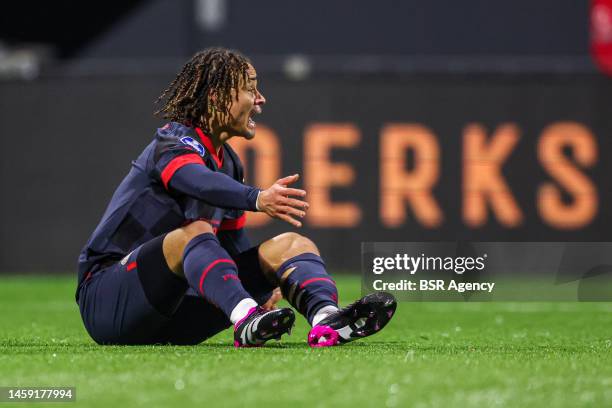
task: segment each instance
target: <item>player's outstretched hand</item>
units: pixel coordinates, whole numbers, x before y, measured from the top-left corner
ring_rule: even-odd
[[[269,188],[260,192],[257,201],[257,206],[260,211],[264,212],[271,217],[285,221],[297,227],[301,227],[302,223],[296,218],[303,218],[309,206],[307,202],[301,200],[293,197],[303,198],[306,194],[304,190],[286,187],[299,179],[299,174],[296,174],[279,179]]]

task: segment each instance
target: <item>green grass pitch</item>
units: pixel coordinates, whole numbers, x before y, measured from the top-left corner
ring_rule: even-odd
[[[307,324],[300,318],[292,335],[281,342],[259,349],[233,349],[229,330],[197,346],[102,347],[95,344],[84,331],[73,296],[73,276],[0,277],[0,386],[77,386],[77,403],[37,403],[36,406],[141,407],[197,406],[212,407],[445,407],[489,407],[493,406],[546,407],[612,406],[612,303],[400,303],[395,317],[383,332],[362,341],[328,349],[309,349],[306,343]],[[337,276],[341,302],[347,303],[360,296],[358,277]],[[23,407],[28,404],[0,403],[0,407],[9,406]]]

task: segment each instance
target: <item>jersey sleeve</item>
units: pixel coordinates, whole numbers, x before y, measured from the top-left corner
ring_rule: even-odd
[[[185,194],[215,206],[224,208],[256,211],[256,201],[260,190],[256,188],[243,184],[224,174],[210,170],[205,164],[203,157],[206,153],[204,147],[192,137],[173,133],[171,128],[165,132],[163,127],[157,134],[157,145],[154,152],[153,177],[163,185],[166,190],[180,194]]]

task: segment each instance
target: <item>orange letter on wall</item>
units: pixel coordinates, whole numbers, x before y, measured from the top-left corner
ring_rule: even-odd
[[[440,159],[439,147],[436,138],[428,128],[420,125],[408,125],[394,124],[385,126],[382,131],[380,150],[381,171],[380,180],[381,186],[380,213],[383,224],[390,227],[397,227],[404,223],[406,218],[406,201],[411,206],[418,221],[426,227],[431,228],[439,226],[444,218],[441,210],[432,194],[432,189],[439,177]],[[414,151],[414,170],[406,171],[406,152],[410,149]]]
[[[313,124],[305,131],[305,157],[304,164],[306,199],[310,204],[310,208],[307,212],[307,218],[311,226],[328,228],[339,227],[348,228],[356,226],[361,218],[361,210],[356,204],[351,202],[337,203],[332,202],[330,196],[330,188],[335,187],[346,187],[351,185],[354,179],[353,169],[347,164],[330,163],[330,151],[334,148],[352,148],[360,142],[360,132],[354,125],[348,124]]]
[[[501,224],[507,227],[516,227],[522,222],[522,213],[501,173],[501,167],[514,148],[520,137],[518,128],[511,124],[500,125],[488,142],[484,127],[478,124],[467,125],[464,131],[463,142],[463,217],[466,224],[472,227],[478,227],[484,225],[487,220],[487,201],[490,202],[493,212]]]
[[[559,122],[551,125],[544,130],[538,145],[538,157],[543,166],[547,171],[572,197],[572,203],[564,203],[559,187],[553,183],[544,183],[538,190],[538,210],[543,220],[552,226],[561,229],[577,229],[590,223],[595,217],[598,207],[598,196],[596,188],[588,177],[581,173],[577,167],[570,162],[563,152],[563,148],[571,148],[576,162],[583,167],[593,166],[597,160],[597,148],[595,139],[590,130],[581,124],[570,122]]]
[[[258,124],[255,138],[251,140],[236,137],[231,139],[229,143],[241,159],[245,168],[247,168],[247,156],[246,152],[251,148],[254,152],[254,177],[249,177],[249,184],[264,188],[270,187],[280,176],[281,165],[280,156],[281,154],[277,135],[269,128],[263,125]],[[254,227],[262,226],[268,223],[271,219],[264,213],[249,213],[247,216],[247,227]]]

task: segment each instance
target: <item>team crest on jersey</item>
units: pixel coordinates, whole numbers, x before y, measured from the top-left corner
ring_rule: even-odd
[[[194,150],[198,152],[200,156],[204,157],[206,152],[204,147],[197,141],[191,137],[185,136],[186,137],[181,137],[179,140],[184,144],[190,147]]]

